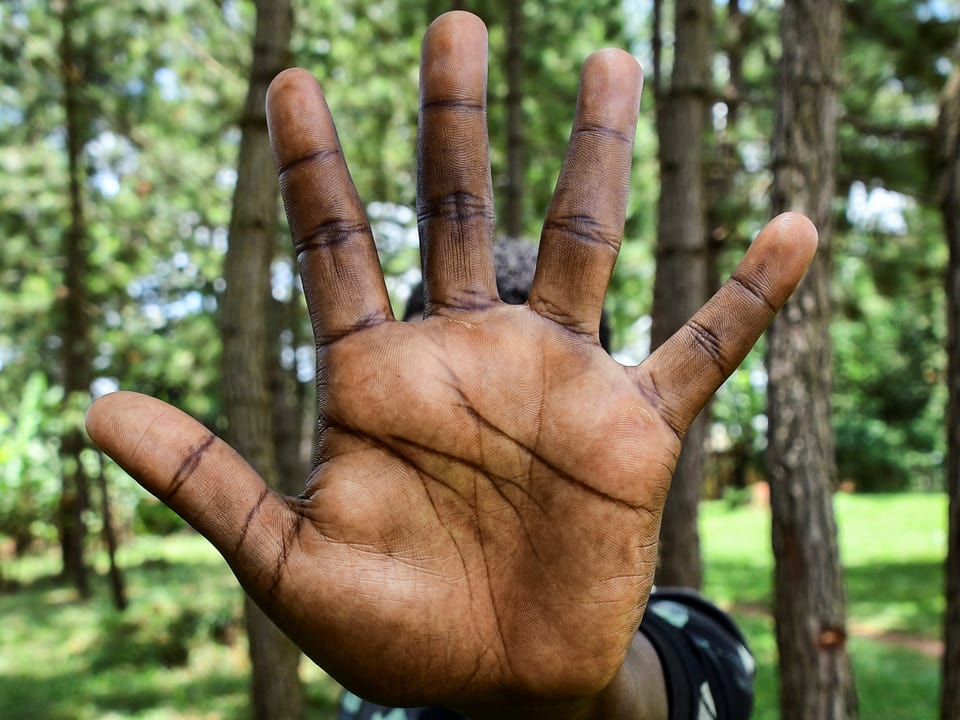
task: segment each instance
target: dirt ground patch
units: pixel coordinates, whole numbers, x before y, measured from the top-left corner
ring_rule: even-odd
[[[851,622],[847,624],[849,633],[854,637],[865,638],[893,647],[911,650],[930,658],[939,658],[943,656],[944,646],[942,640],[928,638],[909,633],[878,628],[865,623]],[[742,614],[754,617],[764,617],[769,618],[772,614],[770,608],[760,603],[737,603],[725,609],[729,612]]]

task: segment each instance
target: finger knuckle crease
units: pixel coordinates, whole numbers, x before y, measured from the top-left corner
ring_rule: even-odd
[[[190,478],[198,468],[203,457],[217,438],[211,433],[184,459],[171,479],[170,484],[170,489],[167,495],[164,499],[168,501],[176,495],[182,487]]]
[[[553,218],[544,224],[544,231],[561,233],[571,237],[576,241],[589,245],[606,247],[615,253],[619,252],[620,240],[619,233],[613,231],[595,218],[588,215],[568,215]]]
[[[485,111],[485,104],[481,101],[465,99],[440,99],[423,102],[420,104],[421,111],[444,110],[458,110],[472,112]]]
[[[690,320],[686,325],[687,329],[694,341],[709,358],[722,370],[727,366],[726,360],[723,353],[721,342],[715,333],[710,329],[704,325],[694,320]]]
[[[290,160],[286,162],[279,164],[277,169],[278,175],[281,181],[285,179],[291,173],[301,168],[321,163],[331,158],[336,158],[342,155],[340,147],[329,149],[321,149]]]
[[[632,144],[632,138],[623,132],[611,127],[596,125],[582,126],[573,131],[573,135],[579,137],[581,136],[592,137],[610,138],[625,144]]]
[[[457,223],[481,218],[492,222],[494,218],[494,211],[489,198],[466,192],[454,192],[442,195],[434,199],[424,202],[418,213],[418,222],[422,223],[432,219],[443,219]]]
[[[733,274],[730,279],[734,283],[750,296],[767,309],[771,313],[776,313],[776,308],[770,300],[768,296],[769,290],[763,286],[753,278],[749,278],[741,274]]]
[[[334,247],[345,243],[357,236],[368,236],[369,230],[365,223],[349,220],[336,219],[318,224],[312,228],[294,242],[295,251],[298,256],[306,252],[321,249]]]

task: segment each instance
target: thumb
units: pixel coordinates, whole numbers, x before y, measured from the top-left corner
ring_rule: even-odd
[[[723,382],[739,365],[800,282],[817,249],[817,230],[808,218],[796,213],[784,213],[769,222],[753,242],[731,277],[704,306],[671,337],[652,353],[636,371],[640,384],[653,389],[660,400],[660,413],[675,431],[682,436],[701,409]]]
[[[296,520],[283,498],[271,491],[260,477],[233,449],[188,415],[157,399],[131,392],[117,392],[98,399],[89,409],[86,416],[86,429],[92,440],[146,489],[166,504],[210,541],[226,559],[244,585],[266,576],[284,554],[287,530]]]

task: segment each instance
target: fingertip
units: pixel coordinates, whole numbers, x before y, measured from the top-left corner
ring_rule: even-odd
[[[335,128],[320,84],[310,72],[301,68],[291,68],[283,71],[274,78],[268,89],[265,103],[268,132],[278,171],[282,171],[290,165],[303,158],[324,150],[333,150],[339,146]]]
[[[99,439],[102,435],[101,424],[106,416],[109,414],[108,405],[108,398],[115,393],[108,395],[102,396],[94,400],[92,404],[87,408],[84,419],[85,429],[88,436],[97,446],[103,449]]]
[[[614,76],[632,79],[638,87],[642,83],[643,75],[642,68],[638,59],[624,49],[611,47],[597,50],[591,53],[584,62],[584,69],[590,68],[592,70]]]
[[[426,31],[422,45],[420,83],[422,105],[438,102],[467,102],[486,105],[486,95],[488,38],[486,26],[480,18],[466,11],[452,11],[439,16]]]
[[[770,222],[777,227],[782,237],[786,239],[810,256],[811,260],[818,248],[819,240],[819,232],[813,222],[803,213],[788,211],[777,216]]]
[[[643,81],[642,69],[638,61],[629,53],[619,48],[607,48],[595,52],[588,56],[584,63],[581,75],[578,106],[578,123],[585,125],[598,125],[619,129],[624,129],[635,126],[639,112]]]
[[[284,93],[305,83],[316,83],[314,76],[306,69],[299,67],[292,67],[283,70],[277,74],[269,84],[267,92],[267,100],[268,102],[279,93]]]
[[[296,99],[304,96],[320,93],[319,84],[313,74],[302,68],[297,67],[286,69],[277,74],[270,83],[267,90],[265,103],[268,124],[288,107],[297,104]]]
[[[137,393],[126,391],[117,391],[102,396],[94,400],[87,410],[85,416],[85,427],[88,437],[102,450],[110,454],[111,442],[118,435],[118,416],[122,407],[136,402],[141,396]]]
[[[784,212],[772,219],[761,232],[754,243],[759,251],[774,253],[785,264],[801,275],[811,263],[817,251],[819,234],[816,227],[811,220],[802,213],[794,212]]]
[[[481,32],[485,38],[487,34],[486,25],[480,17],[468,11],[462,10],[451,10],[440,15],[430,24],[425,34],[425,39],[436,33],[456,33],[464,31],[473,33]]]

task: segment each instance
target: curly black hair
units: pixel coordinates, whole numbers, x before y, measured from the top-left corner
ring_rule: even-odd
[[[505,302],[511,304],[522,304],[526,302],[534,276],[537,258],[537,247],[531,243],[522,240],[510,238],[500,238],[494,243],[493,250],[497,286],[500,297]],[[423,314],[425,308],[422,281],[413,287],[402,318],[406,320]],[[608,319],[605,310],[601,317],[599,336],[601,345],[609,352],[610,348],[611,333]]]

